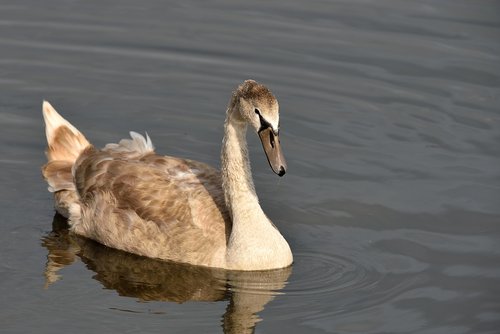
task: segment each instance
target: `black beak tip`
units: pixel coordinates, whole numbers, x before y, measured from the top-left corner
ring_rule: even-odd
[[[279,172],[277,173],[281,178],[284,174],[285,175],[286,172],[284,167],[282,166],[280,166]]]

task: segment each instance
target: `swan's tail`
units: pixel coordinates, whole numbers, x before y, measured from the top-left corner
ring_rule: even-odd
[[[53,108],[49,102],[45,101],[43,103],[43,113],[46,129],[46,135],[48,144],[48,148],[46,154],[49,162],[56,160],[65,161],[74,163],[83,150],[90,145],[86,138],[71,124],[67,121]]]
[[[72,173],[72,168],[79,155],[88,147],[91,146],[85,137],[72,125],[61,116],[57,112],[47,101],[43,101],[43,115],[45,123],[48,146],[46,153],[48,163],[42,167],[42,173],[49,185],[49,191],[53,192],[55,196],[55,204],[56,210],[68,218],[70,209],[77,209],[75,205],[79,205]]]

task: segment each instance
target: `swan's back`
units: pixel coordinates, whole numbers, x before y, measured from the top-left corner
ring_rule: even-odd
[[[219,173],[213,168],[203,163],[171,157],[163,157],[151,152],[141,155],[108,148],[102,151],[89,147],[81,155],[75,163],[75,179],[76,189],[81,199],[81,217],[72,226],[75,232],[98,241],[108,246],[145,256],[184,262],[216,266],[219,258],[223,259],[226,249],[226,243],[230,230],[228,213],[225,208]]]

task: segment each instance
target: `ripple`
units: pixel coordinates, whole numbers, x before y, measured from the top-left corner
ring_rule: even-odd
[[[356,289],[373,285],[380,281],[382,275],[353,261],[352,259],[336,255],[332,255],[316,252],[301,252],[294,254],[295,262],[294,267],[301,267],[300,268],[289,283],[289,287],[285,289],[285,293],[289,295],[301,295],[324,294]]]
[[[370,320],[374,313],[383,310],[392,310],[393,303],[400,301],[408,302],[420,298],[420,293],[412,293],[427,282],[427,274],[388,273],[377,270],[376,262],[365,262],[361,253],[350,253],[343,256],[308,251],[295,253],[294,273],[287,286],[283,291],[285,300],[280,308],[287,309],[279,319],[287,322],[298,317],[311,324],[324,324],[325,328],[331,328],[335,322],[351,322],[351,318],[365,317]]]

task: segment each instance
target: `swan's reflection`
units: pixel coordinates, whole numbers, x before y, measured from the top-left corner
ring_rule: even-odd
[[[105,247],[90,240],[68,233],[66,219],[56,213],[53,222],[53,231],[42,240],[42,244],[48,251],[45,273],[47,288],[61,277],[57,272],[62,268],[73,263],[77,258],[81,259],[87,267],[97,274],[93,277],[107,288],[116,290],[120,295],[132,297],[145,301],[171,301],[175,302],[196,301],[213,301],[230,300],[223,318],[223,333],[252,333],[259,318],[256,314],[263,310],[265,305],[284,287],[291,272],[291,268],[258,272],[237,272],[155,260],[142,257]]]

